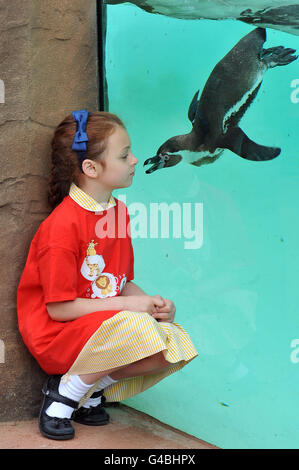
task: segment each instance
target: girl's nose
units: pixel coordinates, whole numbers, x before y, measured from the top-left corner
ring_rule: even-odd
[[[139,160],[132,154],[133,158],[133,164],[136,165],[137,164]]]

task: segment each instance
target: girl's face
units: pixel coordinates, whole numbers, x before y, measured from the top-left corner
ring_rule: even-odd
[[[138,159],[132,154],[130,138],[126,130],[120,126],[116,126],[115,130],[112,135],[109,136],[106,149],[103,153],[101,159],[105,161],[105,166],[102,170],[99,177],[102,185],[112,190],[115,189],[130,186],[135,172],[135,166],[138,162]]]

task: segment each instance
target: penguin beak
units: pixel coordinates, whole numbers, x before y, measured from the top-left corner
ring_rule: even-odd
[[[182,156],[180,155],[172,154],[174,155],[167,154],[163,154],[165,155],[157,155],[153,157],[146,160],[143,165],[144,166],[148,164],[153,164],[151,165],[153,166],[146,170],[146,173],[149,174],[159,169],[173,166],[177,164],[182,160]]]

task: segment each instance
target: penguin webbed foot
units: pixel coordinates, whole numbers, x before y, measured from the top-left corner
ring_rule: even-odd
[[[173,166],[180,162],[182,158],[181,155],[170,155],[167,154],[163,155],[157,155],[148,159],[144,162],[143,166],[150,164],[152,164],[153,165],[144,172],[147,174],[149,174],[159,169],[167,167]]]
[[[259,56],[260,60],[264,61],[268,68],[272,68],[276,66],[280,66],[287,65],[297,59],[299,55],[293,55],[296,51],[296,49],[288,48],[283,47],[285,46],[278,46],[262,50]]]

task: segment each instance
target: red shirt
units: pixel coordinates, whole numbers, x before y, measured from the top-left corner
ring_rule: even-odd
[[[105,298],[119,295],[126,283],[134,278],[134,257],[129,228],[129,216],[125,203],[113,197],[114,206],[100,212],[93,212],[83,202],[83,207],[68,195],[63,200],[41,224],[31,243],[28,256],[17,291],[17,305],[19,328],[25,344],[47,374],[61,374],[66,373],[91,335],[99,328],[102,322],[117,313],[117,311],[100,311],[85,315],[75,320],[64,322],[54,321],[48,314],[46,303],[68,301],[78,298]],[[87,195],[88,200],[95,201]]]

